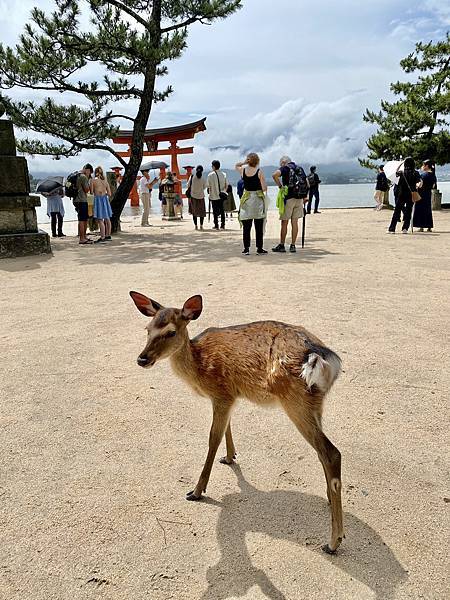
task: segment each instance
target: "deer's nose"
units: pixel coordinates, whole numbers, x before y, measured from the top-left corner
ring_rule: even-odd
[[[143,367],[147,365],[150,361],[149,362],[148,358],[143,357],[139,356],[137,359],[137,363],[138,365]]]

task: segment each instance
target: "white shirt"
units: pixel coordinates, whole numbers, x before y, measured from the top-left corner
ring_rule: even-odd
[[[149,189],[148,184],[150,184],[151,180],[146,178],[145,176],[142,176],[140,180],[139,179],[138,188],[139,194],[147,193],[147,194],[151,193],[151,189]]]
[[[219,171],[213,171],[209,173],[207,179],[207,183],[209,195],[210,200],[218,200],[220,197],[219,192],[226,192],[227,184],[226,176],[223,172]]]

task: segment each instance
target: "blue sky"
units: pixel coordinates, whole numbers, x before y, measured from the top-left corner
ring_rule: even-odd
[[[265,164],[274,164],[281,154],[289,153],[300,162],[330,163],[352,160],[364,153],[364,143],[370,133],[370,127],[361,121],[365,107],[378,108],[380,99],[389,95],[389,84],[402,76],[398,61],[413,50],[416,41],[441,39],[450,27],[450,3],[440,0],[405,1],[401,0],[354,0],[305,2],[300,0],[245,0],[243,9],[228,19],[209,26],[196,25],[191,28],[188,48],[182,58],[169,64],[169,76],[161,80],[161,87],[171,83],[176,91],[167,101],[154,107],[149,126],[173,125],[206,116],[208,130],[197,138],[194,162],[205,162],[211,159],[210,147],[229,144],[240,146],[242,150],[220,152],[224,166],[231,166],[245,149],[255,149],[260,153]],[[14,44],[35,2],[28,0],[0,0],[0,29],[3,43]],[[57,165],[48,158],[37,157],[30,160],[30,171],[51,170]],[[71,159],[68,170],[76,163],[88,160],[109,164],[110,158],[106,155],[85,153],[79,159]],[[52,8],[51,0],[39,0],[39,8]],[[133,115],[133,104],[122,107]]]

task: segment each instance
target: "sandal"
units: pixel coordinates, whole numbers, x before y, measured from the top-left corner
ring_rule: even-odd
[[[88,240],[88,239],[86,240],[81,242],[80,240],[79,245],[89,245],[93,243],[92,240]]]

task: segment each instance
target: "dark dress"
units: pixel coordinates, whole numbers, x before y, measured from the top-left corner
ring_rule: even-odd
[[[431,202],[432,189],[436,186],[437,180],[435,174],[431,172],[425,172],[420,175],[424,186],[418,190],[422,199],[416,203],[414,210],[413,223],[413,227],[418,228],[433,228],[433,220]]]
[[[396,224],[400,221],[402,211],[404,217],[402,227],[402,231],[408,231],[410,224],[413,205],[411,194],[412,191],[416,191],[416,184],[422,180],[417,170],[406,170],[399,174],[399,180],[397,186],[397,195],[395,207],[389,229],[390,232],[395,232]]]

